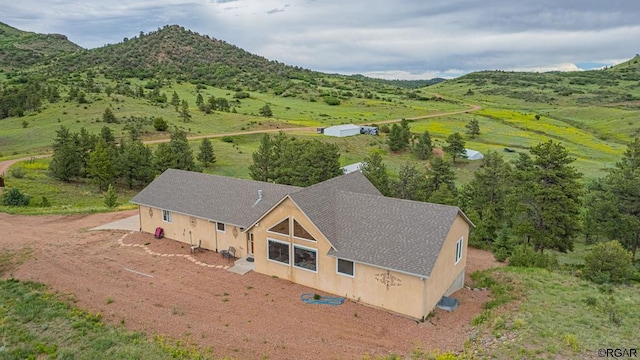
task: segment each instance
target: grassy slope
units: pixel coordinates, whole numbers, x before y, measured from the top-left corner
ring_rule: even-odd
[[[508,310],[496,310],[488,312],[475,322],[482,321],[475,339],[476,345],[484,343],[479,349],[482,355],[500,359],[563,358],[579,359],[588,357],[593,358],[597,357],[597,350],[601,348],[628,348],[637,347],[637,330],[640,326],[640,315],[637,311],[640,306],[640,289],[639,285],[610,287],[606,286],[602,287],[570,275],[539,269],[517,268],[505,268],[494,271],[493,277],[503,283],[514,287],[514,293],[520,293],[517,306],[507,305]]]
[[[46,286],[30,282],[20,282],[16,280],[0,280],[0,346],[0,357],[4,359],[42,359],[46,358],[75,359],[173,359],[211,358],[184,346],[174,346],[162,338],[157,337],[152,341],[141,333],[127,331],[122,327],[106,326],[101,320],[101,314],[91,314],[75,308],[60,300],[47,290]]]

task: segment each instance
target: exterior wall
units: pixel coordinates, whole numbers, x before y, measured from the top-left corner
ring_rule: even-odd
[[[240,257],[246,255],[246,236],[238,229],[234,232],[234,226],[225,223],[225,232],[216,231],[216,223],[200,218],[192,217],[182,214],[172,212],[172,223],[163,221],[163,213],[162,209],[152,208],[151,213],[148,206],[139,205],[141,231],[154,234],[157,227],[163,227],[166,238],[190,244],[190,239],[196,245],[201,238],[202,242],[202,247],[214,251],[218,251],[226,249],[230,246],[234,246],[237,251],[235,256]]]
[[[337,258],[327,255],[331,248],[330,244],[291,200],[287,198],[261,220],[257,226],[253,228],[255,247],[255,271],[265,274],[287,279],[293,282],[330,293],[349,298],[368,304],[415,318],[423,318],[425,281],[417,277],[358,263],[354,264],[354,277],[343,275],[337,273]],[[317,250],[317,271],[315,272],[293,266],[293,245],[298,245]],[[268,239],[278,240],[290,244],[290,265],[268,260]],[[317,241],[313,242],[293,237],[293,219],[299,222]],[[290,236],[271,233],[268,229],[284,220],[290,215]]]
[[[467,252],[469,225],[459,214],[452,226],[442,247],[431,274],[427,281],[427,294],[425,310],[427,315],[434,308],[443,295],[452,293],[462,288],[467,257]],[[458,263],[455,263],[456,245],[460,238],[463,238],[463,245],[462,256]]]
[[[329,127],[324,130],[324,134],[328,136],[343,137],[351,136],[360,134],[360,130],[358,126],[358,128],[349,129],[345,129],[333,128]]]

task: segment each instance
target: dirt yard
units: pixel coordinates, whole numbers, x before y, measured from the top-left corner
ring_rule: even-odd
[[[420,323],[351,301],[339,306],[305,304],[299,299],[301,294],[316,291],[287,281],[250,272],[245,275],[234,274],[216,266],[231,265],[218,254],[209,251],[194,254],[199,263],[188,260],[189,247],[170,240],[155,240],[152,235],[119,231],[88,231],[93,227],[134,215],[136,210],[115,213],[62,216],[13,216],[0,213],[0,248],[11,250],[32,249],[31,254],[24,263],[12,269],[6,276],[46,283],[65,298],[74,301],[75,305],[89,311],[102,313],[105,320],[114,324],[124,323],[128,329],[182,339],[203,349],[210,348],[214,355],[242,359],[272,358],[323,359],[346,359],[395,354],[410,354],[415,348],[460,351],[471,330],[470,320],[481,311],[489,296],[489,291],[462,290],[453,295],[461,301],[458,309],[451,313],[439,310],[430,321]],[[480,269],[497,266],[491,254],[469,248],[467,273]],[[137,244],[141,246],[123,246],[117,241],[125,235],[122,244]]]

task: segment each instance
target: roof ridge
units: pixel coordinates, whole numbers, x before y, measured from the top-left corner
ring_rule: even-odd
[[[366,196],[378,198],[384,198],[390,201],[407,202],[413,203],[420,204],[432,205],[442,207],[447,207],[455,209],[461,211],[460,207],[452,205],[449,205],[417,200],[405,199],[392,197],[381,195],[376,195],[363,193],[353,192],[352,191],[336,189],[335,191],[340,192],[352,194],[362,196]]]

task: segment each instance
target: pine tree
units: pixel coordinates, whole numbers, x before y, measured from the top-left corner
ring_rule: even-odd
[[[49,165],[49,173],[55,178],[67,182],[81,174],[83,163],[83,155],[82,150],[79,145],[78,136],[72,133],[65,126],[61,126],[59,130],[56,131],[56,137],[53,144],[53,157],[51,162]]]
[[[382,158],[380,154],[376,153],[372,153],[369,157],[364,160],[361,168],[362,174],[366,176],[369,181],[385,196],[390,196],[391,192],[389,183],[390,183],[385,164],[382,162]]]
[[[395,192],[394,197],[411,200],[422,201],[426,201],[426,196],[425,192],[426,186],[425,175],[420,173],[415,166],[408,163],[405,163],[401,168],[399,172],[399,179],[394,184],[394,190]]]
[[[154,160],[154,166],[157,173],[162,173],[166,170],[172,168],[176,168],[177,164],[177,160],[172,148],[169,143],[159,143],[153,156]]]
[[[103,118],[103,122],[108,123],[115,123],[118,121],[117,120],[111,108],[107,107],[104,112],[102,118]]]
[[[259,111],[261,116],[266,117],[272,117],[273,115],[272,111],[269,105],[267,104],[266,104],[262,107],[261,107]]]
[[[211,142],[208,138],[204,138],[201,143],[199,150],[199,154],[197,155],[197,159],[202,162],[204,167],[208,167],[209,164],[214,164],[216,161],[214,150]]]
[[[250,176],[254,180],[267,182],[273,179],[274,155],[272,140],[269,134],[264,134],[261,140],[260,145],[252,155],[253,162],[249,167]]]
[[[204,109],[204,101],[203,97],[201,93],[198,93],[197,97],[196,98],[196,105],[202,112]]]
[[[169,144],[170,145],[175,157],[175,168],[184,170],[193,171],[199,170],[195,163],[193,152],[189,146],[186,134],[183,130],[175,129],[175,131],[171,134],[171,138]]]
[[[573,241],[580,229],[580,223],[581,197],[583,193],[583,188],[580,182],[581,176],[571,164],[575,161],[561,144],[550,141],[533,146],[530,151],[535,157],[532,161],[526,154],[522,154],[516,165],[516,169],[511,181],[513,188],[509,206],[515,234],[523,236],[527,242],[532,244],[536,250],[553,249],[565,252],[573,249]]]
[[[174,91],[171,98],[170,104],[174,106],[176,111],[178,111],[178,107],[180,104],[180,98],[177,93],[178,92]]]
[[[191,115],[189,111],[189,106],[186,100],[182,100],[180,109],[179,110],[180,117],[181,117],[184,123],[186,123],[190,121],[191,117]]]
[[[418,141],[414,147],[414,153],[417,158],[421,160],[425,160],[430,158],[432,154],[433,150],[433,146],[430,134],[427,130],[419,137]]]
[[[111,209],[116,207],[117,205],[117,194],[112,184],[109,184],[106,192],[104,196],[104,203],[107,208]]]
[[[455,174],[451,168],[450,164],[441,158],[436,156],[431,160],[429,168],[427,170],[427,183],[426,187],[429,195],[429,201],[431,201],[430,197],[432,193],[438,190],[442,187],[447,187],[452,193],[456,194],[455,179]]]
[[[476,136],[480,135],[480,130],[479,121],[475,118],[470,120],[468,124],[465,126],[467,129],[467,133],[473,140]]]
[[[136,140],[130,143],[122,145],[122,152],[119,157],[118,166],[118,172],[120,177],[124,179],[130,190],[136,184],[140,187],[147,185],[153,179],[155,174],[153,155],[151,149],[138,140]]]
[[[95,149],[90,154],[87,163],[87,175],[91,178],[95,180],[101,190],[106,190],[107,186],[115,180],[117,173],[115,160],[116,156],[115,151],[108,145],[104,139],[100,138],[96,144]]]
[[[460,134],[457,132],[448,136],[446,140],[447,145],[442,149],[452,157],[454,165],[457,158],[465,158],[466,154],[465,143]]]
[[[405,118],[403,118],[400,123],[401,137],[402,146],[402,150],[404,150],[410,147],[411,135],[411,133],[409,125],[409,121]]]
[[[405,149],[405,144],[403,141],[403,136],[404,138],[403,132],[401,128],[398,124],[393,124],[389,133],[387,142],[389,149],[393,152],[397,152],[401,151]]]

